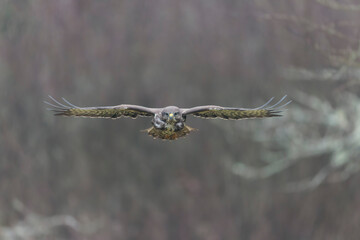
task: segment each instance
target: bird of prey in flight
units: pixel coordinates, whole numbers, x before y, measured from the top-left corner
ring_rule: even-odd
[[[152,127],[145,130],[151,137],[169,140],[173,140],[185,136],[195,129],[192,128],[185,124],[187,115],[191,115],[207,119],[211,119],[216,118],[234,120],[259,118],[276,117],[281,116],[281,110],[292,101],[284,102],[286,95],[273,105],[270,104],[274,98],[272,98],[262,106],[255,108],[244,108],[224,107],[212,105],[200,106],[189,108],[181,108],[174,106],[169,106],[162,108],[150,108],[136,105],[124,104],[114,106],[92,107],[77,107],[62,97],[63,103],[61,103],[52,97],[49,96],[53,103],[45,101],[45,102],[56,115],[81,117],[96,118],[106,118],[115,119],[123,117],[129,117],[133,118],[142,117],[152,117]]]

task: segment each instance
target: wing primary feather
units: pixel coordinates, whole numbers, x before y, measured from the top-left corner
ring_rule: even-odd
[[[70,108],[68,107],[58,106],[53,104],[46,101],[43,102],[48,105],[57,109],[64,110],[66,110]]]
[[[55,111],[53,112],[58,111],[60,110],[56,110],[52,108],[46,108],[46,110],[51,111]]]
[[[62,100],[70,106],[74,108],[79,108],[79,107],[69,102],[69,101],[62,97]]]
[[[51,96],[49,94],[49,98],[53,100],[54,102],[63,107],[68,109],[70,107],[68,106],[67,106],[59,102]]]
[[[255,110],[261,109],[265,107],[269,104],[271,103],[274,98],[275,97],[273,97],[269,99],[266,103],[261,106],[254,109]]]
[[[275,108],[276,109],[281,109],[283,110],[281,111],[285,111],[287,109],[283,109],[282,108],[283,108],[292,102],[292,100],[291,100],[282,105]]]
[[[271,106],[266,109],[273,109],[283,101],[287,96],[288,95],[286,95],[282,97],[278,102]]]

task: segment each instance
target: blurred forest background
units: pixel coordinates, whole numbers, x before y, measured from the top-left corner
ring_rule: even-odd
[[[278,240],[299,239],[359,239],[360,235],[360,104],[360,3],[355,0],[281,0],[274,1],[218,0],[105,0],[101,1],[77,0],[0,0],[0,138],[0,240],[83,239],[215,240],[262,239]],[[259,107],[271,97],[278,99],[286,94],[293,100],[282,118],[262,120],[229,121],[188,118],[189,125],[200,130],[186,137],[172,142],[156,140],[139,131],[150,126],[150,119],[130,120],[81,119],[54,117],[42,102],[51,95],[58,99],[64,97],[79,106],[114,105],[128,103],[156,107],[171,105],[186,107],[208,104],[244,107]]]

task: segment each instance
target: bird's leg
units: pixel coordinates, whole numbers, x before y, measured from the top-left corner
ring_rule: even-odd
[[[159,129],[163,129],[165,128],[165,124],[167,124],[163,121],[162,121],[158,115],[155,115],[155,116],[152,121],[153,124],[155,128]]]

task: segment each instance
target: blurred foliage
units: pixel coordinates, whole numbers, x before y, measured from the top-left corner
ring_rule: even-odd
[[[277,239],[358,239],[360,235],[360,193],[358,189],[359,173],[359,64],[359,5],[355,0],[337,1],[310,0],[272,1],[195,0],[171,1],[108,0],[104,1],[66,0],[1,0],[0,5],[0,99],[3,104],[0,112],[0,239],[187,239]],[[154,106],[176,105],[186,107],[207,104],[246,107],[257,107],[272,96],[280,97],[286,94],[294,101],[282,117],[277,119],[238,121],[207,120],[188,118],[189,125],[200,130],[173,143],[154,140],[139,131],[150,126],[150,119],[122,119],[118,120],[58,118],[47,112],[43,103],[47,96],[65,97],[78,106],[114,105],[124,103]]]

